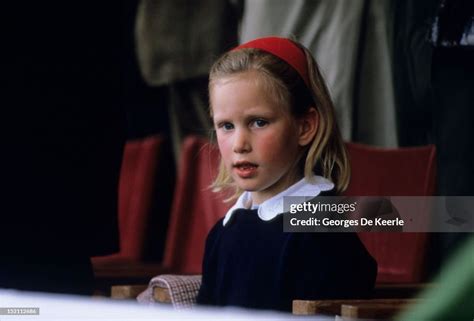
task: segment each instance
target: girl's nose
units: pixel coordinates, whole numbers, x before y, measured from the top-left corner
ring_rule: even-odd
[[[244,130],[236,130],[234,134],[233,149],[234,153],[247,153],[251,151],[251,146],[248,135],[247,134]]]

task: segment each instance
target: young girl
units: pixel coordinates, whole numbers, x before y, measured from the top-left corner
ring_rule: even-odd
[[[214,184],[215,190],[231,187],[235,189],[236,203],[209,233],[206,243],[202,282],[197,303],[223,306],[230,305],[255,308],[291,311],[292,299],[363,298],[369,296],[374,284],[377,265],[354,233],[283,233],[282,197],[287,196],[337,195],[347,187],[350,175],[347,155],[335,118],[335,113],[328,91],[315,62],[308,50],[290,39],[270,37],[254,40],[227,52],[211,67],[209,87],[211,111],[221,155],[220,172]]]

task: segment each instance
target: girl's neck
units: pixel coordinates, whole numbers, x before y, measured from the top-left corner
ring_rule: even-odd
[[[264,190],[260,191],[251,192],[252,200],[252,205],[259,205],[276,195],[282,192],[303,178],[303,175],[295,174],[293,175],[289,175],[285,177],[281,178],[281,180],[277,182],[272,186]]]

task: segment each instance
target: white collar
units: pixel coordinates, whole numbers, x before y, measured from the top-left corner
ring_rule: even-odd
[[[258,206],[258,217],[265,222],[271,220],[283,212],[283,197],[289,196],[312,197],[319,195],[323,191],[328,191],[334,189],[334,184],[329,180],[321,176],[314,175],[311,182],[304,178],[294,184],[285,190],[265,201]],[[232,216],[235,210],[240,209],[248,209],[252,206],[251,192],[245,191],[238,199],[236,203],[228,210],[223,221],[223,225],[226,225]]]

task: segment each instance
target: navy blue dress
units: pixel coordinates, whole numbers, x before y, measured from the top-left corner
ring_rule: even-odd
[[[259,218],[256,210],[238,209],[227,224],[223,227],[223,219],[219,220],[210,232],[207,239],[203,264],[203,274],[202,283],[197,299],[198,304],[222,306],[237,306],[251,308],[291,311],[293,299],[327,299],[366,298],[370,296],[374,286],[377,270],[377,265],[355,233],[283,233],[283,215],[279,215],[270,221],[264,221]]]

